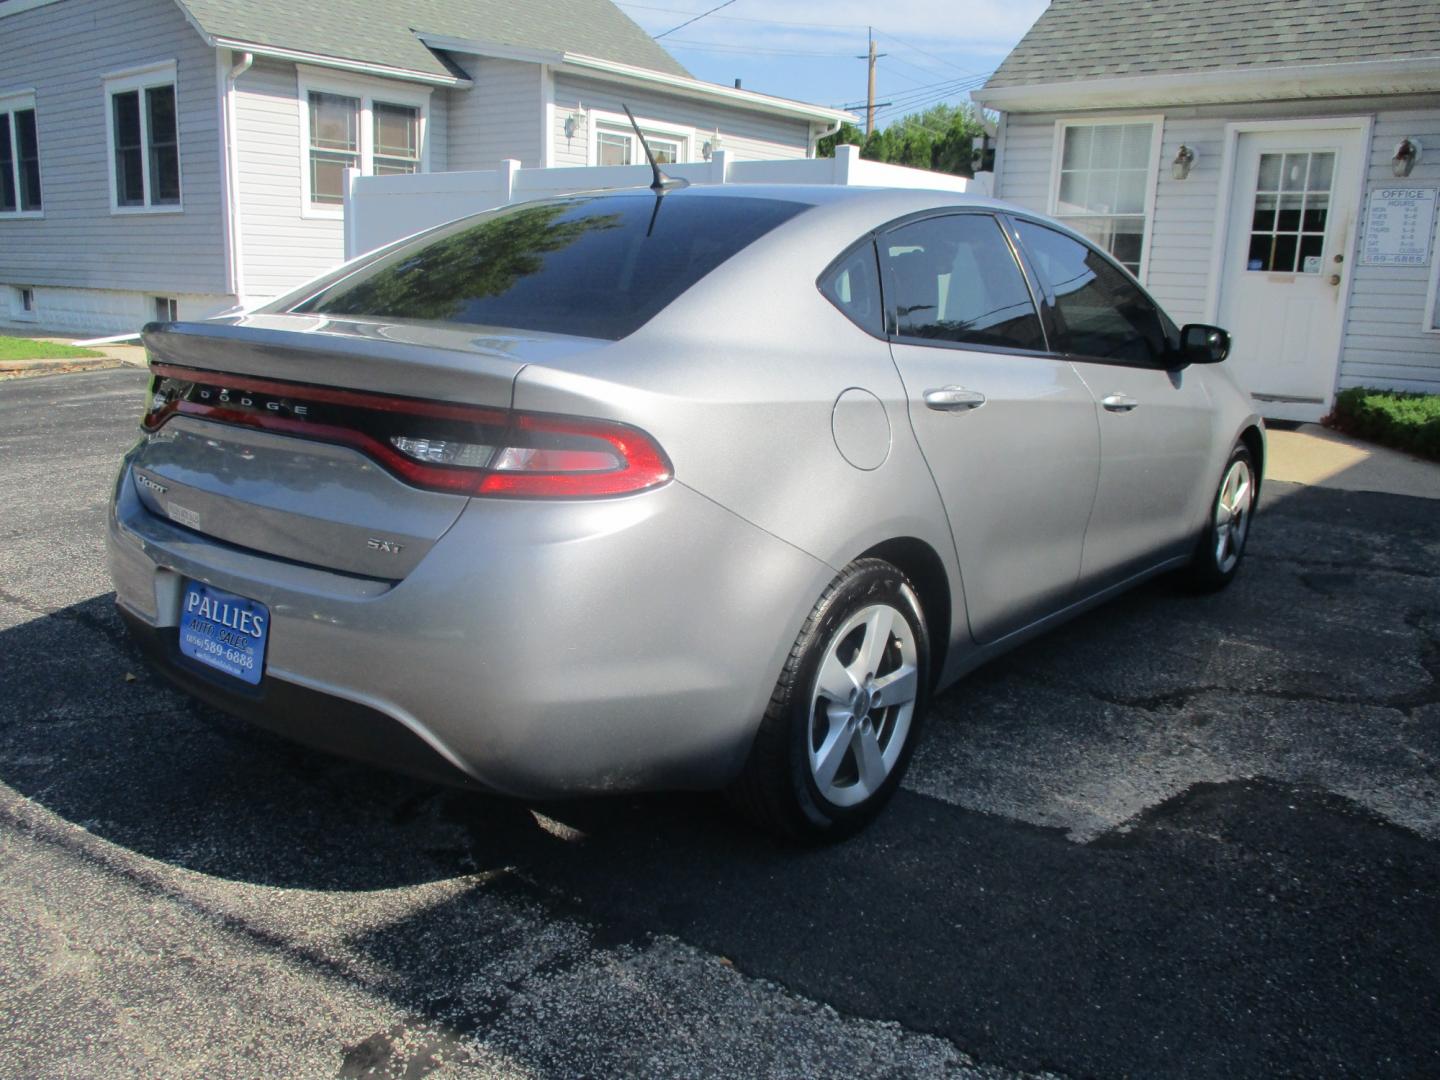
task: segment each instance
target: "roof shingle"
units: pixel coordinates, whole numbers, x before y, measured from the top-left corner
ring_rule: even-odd
[[[675,75],[690,74],[609,0],[333,0],[308,4],[288,0],[179,0],[208,35],[254,44],[387,66],[440,77],[453,74],[443,61],[418,39],[417,31],[525,49],[577,53]]]
[[[1440,4],[1433,0],[1103,0],[1054,0],[988,81],[986,88],[1156,74],[1430,56],[1440,58]]]

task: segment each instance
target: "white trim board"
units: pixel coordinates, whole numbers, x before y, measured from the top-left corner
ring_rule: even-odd
[[[1182,106],[1236,102],[1265,102],[1318,97],[1375,96],[1440,91],[1440,65],[1433,56],[1302,65],[1272,64],[1246,68],[1030,83],[999,87],[983,87],[971,92],[972,100],[986,108],[1021,112],[1085,110],[1102,108]]]

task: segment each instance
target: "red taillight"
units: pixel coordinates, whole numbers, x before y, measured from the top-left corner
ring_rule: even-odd
[[[176,414],[344,445],[358,449],[413,486],[459,494],[537,498],[606,496],[638,492],[665,483],[673,476],[666,456],[650,437],[636,428],[610,421],[461,405],[201,371],[164,364],[152,364],[151,400],[144,420],[145,430],[156,431]]]

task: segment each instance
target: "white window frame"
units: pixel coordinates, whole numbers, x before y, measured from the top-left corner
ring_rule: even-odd
[[[115,215],[154,214],[179,214],[184,212],[183,151],[180,136],[181,104],[178,86],[176,61],[171,60],[111,73],[103,77],[105,105],[106,165],[110,198],[110,214]],[[176,122],[177,172],[180,194],[178,202],[171,204],[152,204],[151,197],[149,120],[144,91],[168,85],[174,89]],[[116,156],[113,100],[115,95],[138,90],[142,148],[142,174],[146,203],[140,206],[123,206],[119,204],[116,174]]]
[[[38,322],[39,318],[38,307],[38,297],[36,289],[32,286],[12,286],[11,291],[11,309],[10,316],[12,321],[25,322]],[[31,298],[31,306],[28,311],[24,306],[24,294],[28,292]]]
[[[613,133],[625,135],[631,142],[632,154],[632,164],[647,164],[647,158],[635,135],[629,118],[625,114],[592,109],[587,112],[587,163],[592,166],[598,165],[598,137],[602,126]],[[690,163],[693,159],[696,128],[653,120],[637,115],[636,122],[643,132],[676,141],[680,144],[679,164]]]
[[[1065,132],[1072,127],[1152,124],[1152,134],[1145,193],[1144,210],[1145,223],[1137,278],[1142,285],[1147,282],[1155,219],[1155,205],[1161,152],[1163,145],[1165,117],[1163,113],[1137,115],[1117,114],[1071,117],[1055,121],[1050,186],[1047,210],[1051,216],[1065,224],[1067,219],[1058,214],[1058,207],[1063,159]]]
[[[311,93],[333,94],[358,99],[360,103],[359,132],[359,170],[362,175],[373,176],[374,144],[373,109],[375,102],[417,108],[419,113],[419,173],[430,172],[430,149],[429,128],[431,97],[431,88],[402,85],[386,80],[352,76],[338,76],[333,72],[298,64],[297,88],[298,92],[300,174],[301,178],[300,213],[303,218],[343,220],[344,206],[312,202],[310,163],[311,142],[309,101]]]
[[[16,194],[16,209],[12,211],[0,210],[0,220],[25,219],[39,219],[44,217],[44,187],[43,168],[41,178],[41,210],[21,210],[19,136],[14,117],[15,113],[28,110],[36,112],[36,128],[37,150],[40,138],[38,110],[35,103],[35,89],[0,93],[0,114],[10,115],[9,128],[12,153],[12,171]]]

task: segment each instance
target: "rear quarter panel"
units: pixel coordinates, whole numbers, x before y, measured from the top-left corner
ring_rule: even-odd
[[[722,265],[635,334],[590,357],[526,367],[515,383],[516,408],[603,415],[638,425],[656,437],[674,463],[676,480],[837,570],[878,543],[903,536],[922,540],[940,557],[950,583],[951,639],[965,632],[965,607],[952,538],[933,480],[911,431],[905,390],[884,341],[861,331],[822,296],[815,280],[834,258],[870,228],[906,210],[855,216],[824,207],[801,215]],[[837,400],[850,388],[862,388],[879,400],[889,432],[882,463],[872,469],[856,468],[841,454],[832,431]],[[786,609],[807,613],[817,596],[785,597]]]

